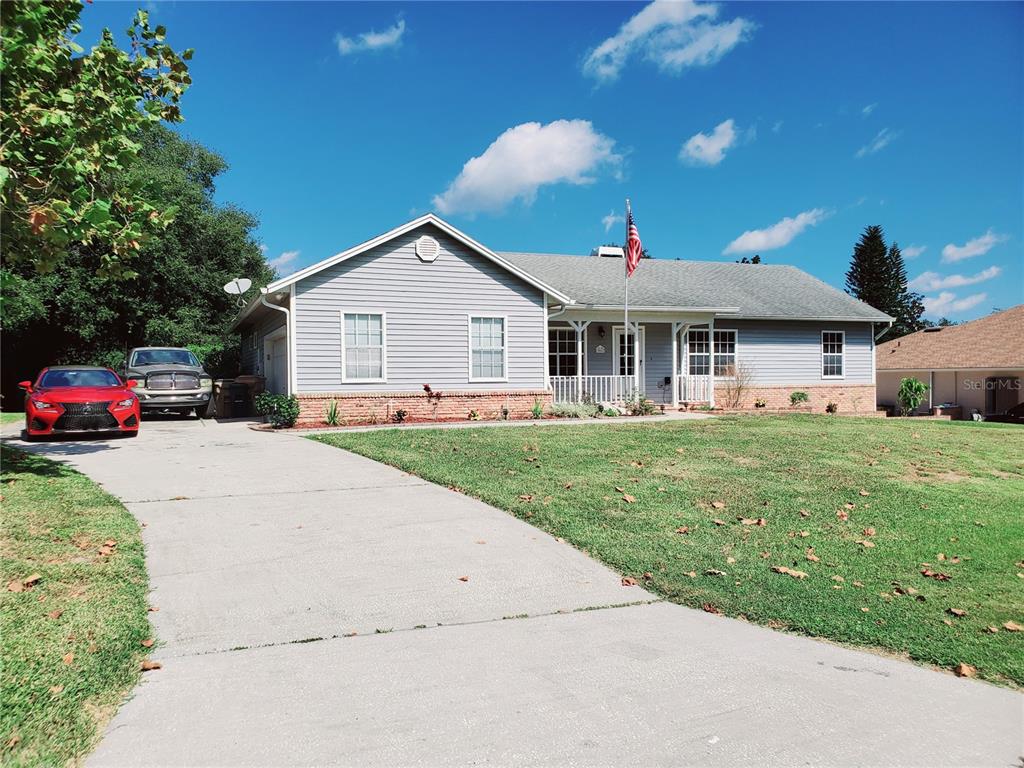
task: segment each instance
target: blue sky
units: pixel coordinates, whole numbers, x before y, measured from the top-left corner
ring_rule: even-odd
[[[853,245],[864,226],[879,223],[903,248],[915,287],[926,295],[931,316],[970,319],[1024,301],[1024,51],[1024,5],[1017,3],[508,3],[329,3],[155,2],[148,5],[175,48],[196,48],[181,132],[224,155],[231,168],[219,181],[218,200],[238,204],[260,217],[259,240],[285,273],[326,257],[432,209],[494,249],[586,254],[595,245],[622,238],[623,199],[629,195],[644,243],[657,258],[730,260],[758,253],[768,262],[794,264],[841,288]],[[125,29],[135,6],[101,1],[84,9],[82,43],[91,45],[102,26]]]

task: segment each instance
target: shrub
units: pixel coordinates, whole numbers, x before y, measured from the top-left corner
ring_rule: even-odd
[[[754,401],[755,408],[761,409],[766,407],[766,400],[759,398]]]
[[[531,414],[533,419],[541,419],[543,415],[543,404],[539,398],[535,398],[534,404],[531,409]]]
[[[474,421],[480,420],[480,416],[478,412],[474,409],[469,412],[468,416],[469,420]]]
[[[403,423],[408,415],[406,410],[402,409],[397,409],[392,415],[392,421],[395,423]]]
[[[603,415],[607,417],[617,417],[619,414],[617,410],[609,407],[605,410]]]
[[[555,417],[562,418],[590,418],[598,415],[600,408],[590,403],[558,403],[553,406],[551,412]]]
[[[838,411],[838,404],[834,402],[829,402],[826,406],[825,411],[829,414],[836,414]]]
[[[294,395],[286,395],[263,392],[258,395],[254,401],[255,408],[259,414],[265,416],[274,428],[292,427],[296,423],[300,413],[298,398]]]
[[[634,390],[626,400],[624,405],[627,412],[632,416],[651,415],[658,411],[652,400],[647,399]]]
[[[897,399],[899,403],[901,415],[906,416],[910,416],[922,403],[929,387],[923,382],[915,378],[910,377],[902,378],[897,395]]]
[[[793,391],[790,395],[791,406],[796,406],[802,403],[807,403],[809,400],[809,396],[807,392],[801,391]]]
[[[336,400],[332,400],[327,407],[325,415],[325,423],[329,426],[338,426],[340,421],[339,417],[338,404]]]

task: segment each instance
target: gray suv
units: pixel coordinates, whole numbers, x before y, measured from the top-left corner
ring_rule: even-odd
[[[143,412],[167,411],[187,414],[194,409],[197,417],[206,418],[213,415],[212,379],[204,370],[201,363],[192,352],[184,348],[158,347],[139,347],[131,350],[126,360],[124,373],[126,379],[135,379],[139,384],[133,389],[139,399]]]

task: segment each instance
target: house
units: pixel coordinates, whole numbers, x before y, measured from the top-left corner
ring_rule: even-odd
[[[621,249],[601,248],[589,257],[496,252],[430,213],[270,284],[242,310],[232,326],[241,334],[243,372],[265,375],[269,391],[297,394],[304,421],[320,421],[328,402],[336,400],[343,418],[384,420],[403,409],[410,418],[466,418],[471,410],[488,419],[505,411],[510,418],[527,417],[537,402],[623,401],[636,391],[667,407],[723,404],[750,408],[759,397],[770,406],[788,406],[791,391],[805,391],[815,412],[834,401],[844,413],[875,410],[875,337],[892,318],[791,266],[645,259],[629,281],[629,329],[624,322],[624,267]],[[424,384],[442,396],[425,397]]]
[[[1024,401],[1021,383],[1024,378],[1024,304],[961,325],[932,327],[879,345],[877,352],[878,402],[880,406],[896,406],[898,389],[903,378],[916,378],[929,386],[927,399],[918,410],[924,412],[941,405],[959,406],[959,416],[970,419],[975,412],[983,415],[1000,414]]]

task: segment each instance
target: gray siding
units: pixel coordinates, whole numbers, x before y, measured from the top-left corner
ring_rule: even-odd
[[[716,329],[737,329],[737,363],[750,365],[754,383],[764,385],[802,385],[836,383],[871,383],[873,350],[871,326],[867,323],[816,323],[800,321],[746,321],[718,319]],[[671,375],[671,326],[666,323],[643,323],[646,333],[645,384],[647,396],[657,402],[670,401],[670,388],[663,386],[664,378]],[[613,373],[612,323],[593,322],[586,330],[586,372],[593,375],[609,375]],[[824,379],[821,374],[821,333],[825,330],[845,331],[845,377],[841,379]],[[680,371],[684,370],[685,345],[681,345],[679,355]],[[598,326],[604,326],[605,338],[600,338]]]
[[[241,372],[247,374],[266,375],[266,360],[264,346],[264,336],[285,325],[285,318],[284,313],[273,310],[268,310],[271,314],[255,325],[246,326],[241,336]]]
[[[421,228],[295,283],[297,383],[299,392],[419,391],[426,382],[436,389],[528,389],[544,387],[545,323],[543,293],[428,224]],[[384,312],[386,316],[387,383],[342,383],[341,311]],[[504,315],[507,319],[507,383],[469,382],[469,337],[467,315]],[[440,242],[441,253],[433,263],[424,263],[415,255],[414,241],[423,234],[430,234]]]

